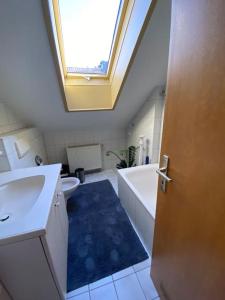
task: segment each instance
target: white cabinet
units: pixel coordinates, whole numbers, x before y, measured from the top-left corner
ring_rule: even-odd
[[[49,216],[45,234],[29,239],[5,245],[0,246],[0,279],[9,292],[13,300],[61,300],[66,298],[67,266],[68,227],[68,221],[64,197],[61,191],[61,183],[59,180],[56,190]]]
[[[50,214],[47,229],[46,235],[42,236],[41,239],[44,246],[49,263],[52,269],[54,270],[53,275],[60,292],[61,296],[64,297],[66,293],[67,277],[67,258],[68,236],[68,221],[65,203],[65,200],[60,188],[56,192],[55,198]]]

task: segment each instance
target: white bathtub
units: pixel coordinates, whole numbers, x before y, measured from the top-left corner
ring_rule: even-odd
[[[144,245],[151,255],[152,248],[154,228],[155,218],[156,202],[157,194],[158,176],[155,170],[158,168],[158,164],[150,164],[148,165],[140,166],[119,170],[118,183],[118,192],[120,200],[135,228]]]

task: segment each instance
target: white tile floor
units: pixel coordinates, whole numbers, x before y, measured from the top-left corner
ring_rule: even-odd
[[[116,273],[112,275],[102,279],[94,283],[90,284],[71,292],[67,294],[67,299],[70,300],[135,300],[160,300],[158,294],[150,277],[150,266],[151,260],[149,259],[145,261],[133,266]]]
[[[154,300],[160,300],[158,294],[150,277],[150,271],[151,259],[147,259],[147,260],[138,264],[132,266],[123,270],[112,275],[68,293],[66,298],[69,300]],[[86,175],[86,179],[85,183],[89,183],[98,181],[106,179],[110,180],[117,194],[118,190],[117,178],[116,173],[112,170],[106,170],[101,172],[92,174]]]
[[[87,174],[85,177],[85,183],[88,183],[100,181],[107,179],[110,181],[113,187],[117,194],[118,192],[118,185],[116,171],[115,171],[111,169],[110,170],[106,170],[96,173],[91,174]]]

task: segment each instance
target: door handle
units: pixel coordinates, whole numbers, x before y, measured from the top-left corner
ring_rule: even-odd
[[[161,168],[160,166],[160,168],[156,170],[157,174],[161,177],[160,182],[160,187],[163,192],[166,192],[166,187],[167,183],[171,182],[172,180],[171,178],[167,176],[168,168],[169,157],[167,155],[163,155],[162,158],[161,162],[162,166]]]
[[[166,182],[168,182],[172,181],[172,179],[168,177],[165,173],[167,172],[167,168],[163,167],[161,168],[160,168],[156,170],[157,174],[161,176],[162,178],[166,180]]]

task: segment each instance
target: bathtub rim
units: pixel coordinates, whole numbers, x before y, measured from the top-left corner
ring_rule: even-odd
[[[143,205],[146,210],[151,216],[155,221],[155,212],[151,211],[145,204],[145,201],[141,195],[135,187],[129,180],[126,175],[129,173],[133,173],[137,171],[137,168],[139,172],[140,171],[143,169],[157,169],[159,166],[158,162],[153,164],[150,164],[138,166],[118,170],[119,176],[125,181],[128,186],[132,191],[138,199],[139,202]],[[156,193],[156,202],[157,200],[157,191]]]

